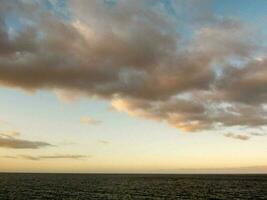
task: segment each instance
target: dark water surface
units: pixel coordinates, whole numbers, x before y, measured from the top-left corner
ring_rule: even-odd
[[[227,200],[236,199],[249,199],[253,200],[262,199],[267,199],[267,175],[108,175],[86,174],[0,174],[0,200],[13,199],[33,200],[44,199],[124,199],[169,199],[193,199],[197,200],[212,199],[223,199]]]

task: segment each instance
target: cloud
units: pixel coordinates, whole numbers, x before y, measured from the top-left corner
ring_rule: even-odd
[[[20,136],[20,133],[16,131],[7,131],[3,133],[0,132],[0,137],[8,138],[12,138]]]
[[[18,139],[2,138],[0,136],[0,148],[4,148],[21,149],[38,149],[43,147],[52,146],[51,144],[45,142],[35,141],[31,141]]]
[[[53,12],[42,7],[40,3],[32,1],[23,1],[5,0],[1,2],[0,15],[0,85],[4,87],[18,88],[29,91],[48,90],[55,92],[60,99],[69,102],[81,97],[96,97],[109,101],[116,110],[125,112],[132,116],[165,122],[180,130],[189,132],[233,127],[248,128],[262,128],[267,124],[266,111],[263,105],[267,103],[266,89],[267,82],[266,69],[267,59],[263,56],[258,59],[258,54],[262,55],[266,54],[266,48],[258,42],[263,40],[256,28],[250,24],[234,17],[229,16],[225,17],[218,16],[212,11],[211,1],[205,1],[200,4],[196,1],[188,1],[182,4],[180,0],[172,1],[172,12],[163,5],[161,1],[141,1],[119,0],[112,5],[100,0],[85,1],[79,0],[70,0],[67,6],[70,13],[69,18],[58,17],[55,13],[58,9],[54,8]],[[81,120],[84,123],[95,124],[99,122],[90,118]],[[6,23],[9,18],[19,19],[16,23]],[[191,16],[186,18],[181,17],[181,10]]]
[[[74,154],[59,154],[55,155],[40,155],[36,156],[26,155],[10,156],[2,156],[3,158],[16,159],[23,159],[36,161],[43,160],[64,159],[83,160],[81,159],[85,159],[90,157],[90,156]]]
[[[84,159],[88,158],[88,156],[82,155],[44,155],[36,156],[24,155],[20,155],[19,158],[30,160],[37,160],[35,161],[50,159],[48,160],[55,159],[70,159],[77,160]]]
[[[250,137],[246,135],[237,134],[227,133],[229,134],[225,134],[224,136],[230,138],[240,140],[245,141],[250,139]]]
[[[4,120],[1,120],[0,118],[0,125],[5,125],[9,123]]]
[[[18,157],[14,156],[1,156],[1,158],[3,158],[14,159]]]
[[[250,134],[250,135],[255,136],[266,136],[266,133],[261,133],[253,132],[251,133]]]
[[[65,103],[71,103],[78,100],[79,99],[84,96],[86,96],[81,93],[82,92],[71,90],[61,90],[58,89],[54,90],[54,92],[60,101],[64,102]]]
[[[90,117],[82,117],[81,116],[80,121],[82,124],[97,125],[101,123],[102,123],[102,121],[94,119]]]
[[[7,132],[3,133],[0,133],[0,148],[18,149],[37,149],[45,147],[54,146],[50,144],[49,143],[40,141],[34,141],[26,140],[15,138],[15,137],[19,136],[19,133],[17,132]]]
[[[106,140],[98,140],[98,143],[105,145],[111,144],[110,143],[110,142]]]
[[[173,173],[196,174],[255,174],[266,174],[267,172],[267,166],[265,165],[261,166],[253,166],[235,167],[216,168],[191,168],[185,169],[187,168],[181,169],[175,169],[159,170],[155,172],[157,173]]]

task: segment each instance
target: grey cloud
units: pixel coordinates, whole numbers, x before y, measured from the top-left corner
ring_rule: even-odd
[[[14,138],[19,135],[15,132],[11,132],[13,133],[0,133],[0,148],[20,149],[37,149],[45,147],[54,146],[46,142],[38,141],[22,140],[24,139]]]
[[[111,144],[110,143],[110,142],[106,140],[98,140],[98,143],[105,145]]]
[[[61,154],[56,155],[40,155],[36,156],[26,155],[8,156],[2,156],[2,158],[17,159],[23,159],[36,161],[50,159],[48,160],[55,159],[68,159],[79,160],[89,158],[90,156],[74,154]]]
[[[18,157],[14,156],[1,156],[1,158],[3,158],[14,159]]]
[[[45,142],[33,141],[24,140],[18,139],[14,139],[0,138],[0,148],[5,148],[22,149],[38,149],[43,147],[52,146],[51,144]]]
[[[82,155],[43,155],[37,156],[23,155],[19,155],[21,156],[17,156],[20,158],[30,160],[37,160],[35,161],[50,159],[72,159],[77,160],[84,159],[88,158],[88,156]]]
[[[118,0],[115,5],[111,6],[99,0],[86,1],[78,0],[69,0],[69,8],[73,18],[68,20],[59,18],[36,3],[21,1],[5,0],[1,2],[0,17],[0,85],[7,87],[14,87],[32,91],[44,89],[54,91],[60,91],[61,97],[69,99],[76,99],[75,94],[83,96],[96,97],[110,101],[114,108],[134,116],[166,122],[173,126],[185,131],[209,130],[218,127],[227,128],[231,126],[257,128],[266,126],[266,112],[263,106],[266,101],[265,60],[259,61],[254,59],[255,53],[263,51],[263,47],[255,40],[258,39],[257,30],[251,26],[233,17],[217,17],[209,7],[211,2],[207,1],[199,3],[193,0],[187,1],[186,7],[181,7],[180,1],[173,1],[175,15],[170,14],[159,1],[140,1]],[[11,34],[5,20],[9,14],[19,18],[23,28]],[[195,26],[190,38],[184,37],[183,26]],[[179,18],[181,12],[188,11],[190,22]],[[189,12],[193,8],[197,8],[197,12]],[[233,61],[242,66],[236,66]],[[68,96],[61,94],[74,94]]]
[[[267,79],[266,72],[267,74],[267,67],[266,69],[267,59],[263,57],[261,61],[254,59],[247,63],[244,67],[240,68],[229,68],[225,70],[225,75],[218,83],[218,87],[221,92],[222,98],[223,98],[229,101],[240,102],[259,105],[259,104],[266,103],[267,97],[266,93]]]
[[[34,51],[30,49],[19,49],[9,53],[15,60],[2,56],[0,81],[5,85],[32,90],[46,88],[55,88],[81,90],[88,94],[110,98],[117,94],[124,96],[133,96],[139,98],[167,98],[171,95],[175,95],[177,92],[192,88],[207,88],[209,81],[214,77],[209,70],[202,70],[190,77],[190,72],[198,69],[197,61],[191,61],[192,57],[184,53],[180,55],[176,53],[179,37],[174,28],[175,24],[171,23],[167,16],[140,3],[134,3],[132,8],[128,2],[119,3],[122,9],[118,8],[100,21],[98,25],[89,20],[101,19],[97,15],[106,15],[107,8],[103,10],[103,6],[100,2],[90,1],[89,5],[82,6],[92,11],[87,13],[85,23],[67,23],[56,19],[47,14],[36,26],[40,27],[29,28],[24,31],[30,31],[32,35],[29,46],[33,46]],[[21,33],[22,40],[26,42],[29,37]],[[207,61],[195,57],[205,66]],[[132,30],[125,29],[132,21]],[[112,27],[106,26],[109,20],[112,20]],[[39,32],[43,34],[44,38],[38,39]],[[120,16],[127,12],[126,18]],[[92,34],[88,33],[92,25]],[[162,26],[167,26],[163,33]],[[12,43],[18,43],[15,38]],[[68,44],[64,41],[73,41]],[[74,5],[80,3],[75,1]],[[142,16],[147,20],[142,20]]]
[[[267,134],[265,133],[261,133],[257,132],[259,133],[255,132],[250,133],[251,136],[266,136]]]
[[[226,137],[239,140],[245,141],[250,139],[250,137],[246,135],[237,134],[229,133],[224,135],[226,136],[224,137]]]

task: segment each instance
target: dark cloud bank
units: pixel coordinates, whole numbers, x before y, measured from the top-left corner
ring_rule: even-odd
[[[267,122],[265,105],[267,100],[267,60],[265,56],[265,50],[259,42],[260,38],[255,27],[235,18],[216,16],[209,7],[209,1],[196,1],[190,0],[182,4],[180,0],[172,1],[172,12],[160,1],[135,1],[119,0],[113,4],[108,4],[100,0],[92,0],[88,1],[76,0],[69,0],[70,19],[59,18],[56,14],[43,8],[40,4],[33,1],[2,0],[0,10],[0,86],[19,88],[30,91],[41,90],[48,90],[55,91],[62,99],[75,95],[101,98],[109,101],[116,110],[126,112],[130,115],[160,121],[164,121],[177,128],[184,131],[196,131],[235,127],[256,128],[264,127]],[[11,16],[19,20],[13,29],[6,19]],[[185,18],[180,15],[181,10],[186,11],[190,16]]]

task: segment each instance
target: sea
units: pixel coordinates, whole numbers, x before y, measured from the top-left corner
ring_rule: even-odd
[[[174,199],[189,200],[247,200],[267,199],[267,175],[178,175],[170,174],[166,175],[160,174],[73,174],[39,174],[17,173],[0,173],[0,200],[44,200],[48,199],[63,200],[81,200],[85,199],[94,200],[98,199],[117,200],[117,199],[126,200],[134,199],[139,200],[170,200]]]

